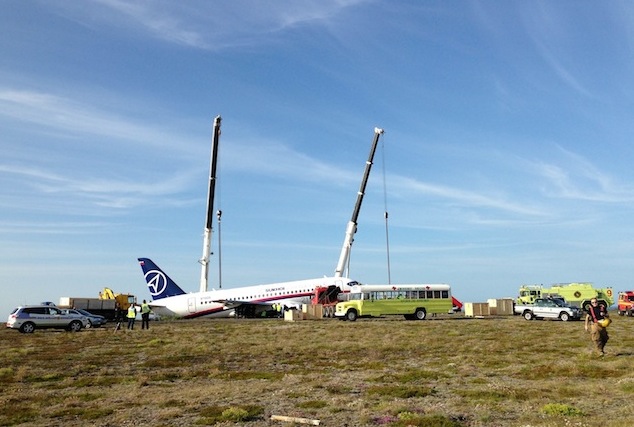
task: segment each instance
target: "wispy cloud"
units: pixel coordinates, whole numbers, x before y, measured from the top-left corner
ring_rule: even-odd
[[[569,13],[563,14],[557,10],[557,5],[547,3],[536,3],[537,7],[532,7],[525,10],[524,19],[529,37],[533,40],[535,47],[545,62],[554,72],[562,82],[583,96],[594,99],[592,92],[585,87],[573,71],[575,67],[571,63],[572,59],[569,50],[564,46],[565,42],[570,36],[571,28],[569,24],[571,17]]]
[[[391,179],[391,186],[396,186],[402,189],[412,191],[416,193],[428,195],[448,200],[455,203],[466,207],[479,208],[491,208],[510,213],[533,216],[542,216],[547,214],[542,210],[531,207],[523,203],[515,203],[501,198],[497,198],[481,194],[475,191],[460,189],[452,187],[427,183],[406,177],[396,177]]]
[[[565,157],[562,165],[542,161],[534,163],[538,174],[547,180],[549,184],[544,190],[547,195],[555,198],[572,199],[598,202],[621,203],[631,203],[634,199],[634,186],[627,184],[619,184],[615,178],[602,171],[591,162],[583,157],[564,148],[558,147]]]
[[[58,172],[52,172],[44,169],[22,165],[0,164],[0,176],[5,175],[5,182],[10,178],[17,178],[23,186],[25,185],[32,190],[30,194],[35,198],[39,196],[54,196],[55,200],[54,205],[48,205],[51,210],[56,206],[62,211],[69,207],[69,200],[74,204],[87,205],[85,210],[89,211],[97,207],[105,207],[113,209],[126,209],[144,205],[148,200],[157,196],[174,196],[186,189],[192,180],[188,172],[169,176],[162,181],[141,182],[131,179],[126,181],[95,178],[91,176],[81,177],[71,177]],[[29,192],[23,190],[22,197],[27,200]]]
[[[9,221],[4,222],[0,222],[0,233],[7,235],[11,234],[20,236],[27,234],[54,234],[58,235],[81,234],[88,232],[92,233],[96,230],[110,225],[109,223],[103,222],[84,221],[72,222],[67,221],[55,222],[37,222],[31,221],[27,222]]]
[[[0,117],[4,116],[14,122],[34,124],[45,130],[53,131],[68,136],[77,137],[81,134],[86,135],[96,135],[108,138],[112,145],[122,140],[133,141],[140,144],[161,147],[167,145],[171,147],[188,147],[186,140],[170,133],[168,129],[159,129],[135,122],[111,110],[101,109],[93,104],[87,103],[68,96],[59,96],[53,93],[43,92],[24,89],[0,88]],[[125,102],[121,102],[119,106],[114,107],[121,111]]]
[[[573,89],[577,92],[589,98],[594,98],[594,96],[579,80],[572,72],[573,66],[565,67],[560,56],[551,51],[553,49],[544,42],[537,40],[535,41],[539,51],[547,64],[553,69],[555,73],[565,84]]]
[[[114,0],[92,0],[103,8],[107,13],[88,17],[91,22],[97,19],[117,27],[127,26],[132,30],[141,29],[155,38],[195,48],[216,50],[234,46],[258,44],[262,43],[264,35],[271,35],[305,23],[324,23],[344,9],[369,1],[367,0],[317,0],[266,2],[247,0],[236,0],[229,2],[212,2],[201,0],[196,0],[180,3],[164,0],[149,2]],[[86,8],[67,4],[63,8],[73,16],[81,15]]]
[[[294,149],[288,145],[279,141],[258,139],[257,144],[247,141],[233,141],[232,146],[223,150],[222,155],[223,168],[236,171],[243,171],[272,176],[285,179],[290,178],[294,181],[315,182],[328,182],[346,186],[352,181],[359,181],[359,175],[357,171],[350,171],[332,163],[326,163]]]

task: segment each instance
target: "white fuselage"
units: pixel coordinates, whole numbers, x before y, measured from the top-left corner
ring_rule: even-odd
[[[298,308],[303,304],[310,303],[316,287],[327,287],[333,285],[337,286],[344,292],[350,291],[349,279],[341,277],[325,277],[323,278],[250,286],[229,289],[215,290],[178,295],[155,300],[150,303],[152,310],[163,316],[172,316],[185,318],[208,317],[229,317],[234,315],[236,307],[244,304],[265,306],[277,303],[290,307]]]

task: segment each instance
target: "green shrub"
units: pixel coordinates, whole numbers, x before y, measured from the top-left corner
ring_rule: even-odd
[[[581,410],[566,404],[555,403],[551,403],[543,406],[541,411],[547,415],[562,416],[583,416],[584,414]]]
[[[222,420],[227,421],[231,421],[235,422],[246,421],[249,417],[249,412],[243,408],[237,407],[231,407],[224,410],[221,415]]]

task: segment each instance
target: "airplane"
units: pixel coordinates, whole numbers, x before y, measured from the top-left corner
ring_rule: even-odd
[[[215,176],[218,140],[221,119],[219,115],[214,121],[214,135],[212,141],[212,152],[207,209],[207,219],[203,242],[203,257],[200,261],[202,266],[200,292],[186,293],[149,258],[138,258],[153,300],[150,304],[153,310],[160,315],[184,318],[241,316],[248,317],[259,317],[272,309],[273,304],[280,304],[289,308],[299,308],[303,304],[310,304],[312,298],[318,288],[326,288],[329,294],[336,286],[341,293],[349,293],[352,287],[359,283],[343,276],[356,229],[358,216],[379,138],[383,133],[383,129],[375,128],[373,141],[354,209],[352,217],[347,226],[344,241],[334,277],[330,277],[260,285],[244,286],[231,289],[207,290],[207,280],[211,233],[211,223],[213,215],[213,201],[215,189]]]
[[[151,260],[147,258],[137,258],[144,273],[148,288],[153,298],[149,305],[154,312],[162,316],[170,316],[188,319],[203,317],[232,317],[243,314],[247,317],[261,317],[272,310],[272,304],[280,304],[290,309],[298,309],[303,304],[309,304],[316,287],[325,287],[336,286],[343,292],[347,292],[358,283],[344,277],[329,277],[261,285],[243,286],[238,288],[213,290],[202,292],[186,293],[162,270]]]

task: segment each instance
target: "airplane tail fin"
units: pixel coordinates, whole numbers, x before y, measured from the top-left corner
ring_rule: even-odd
[[[148,288],[153,299],[156,300],[177,295],[185,294],[187,292],[184,291],[166,274],[151,260],[147,258],[137,258],[143,271]]]

